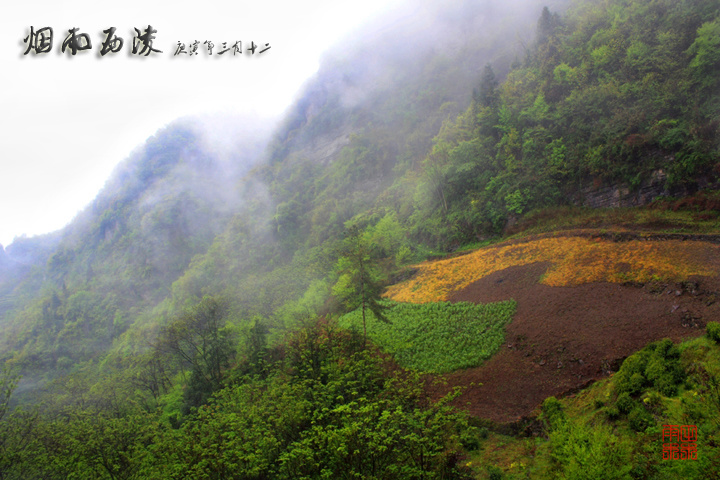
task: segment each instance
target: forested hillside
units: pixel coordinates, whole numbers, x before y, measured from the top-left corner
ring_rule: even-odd
[[[160,130],[118,167],[94,201],[61,231],[41,237],[16,239],[0,256],[0,478],[501,478],[502,472],[524,478],[525,468],[486,469],[484,464],[502,464],[482,443],[519,425],[498,427],[473,409],[458,409],[470,384],[449,391],[433,384],[440,376],[480,367],[502,349],[512,349],[526,340],[506,340],[507,327],[518,310],[513,300],[487,305],[442,302],[473,282],[509,267],[553,260],[554,250],[521,254],[506,237],[594,227],[564,261],[564,279],[580,279],[597,265],[582,251],[610,236],[623,247],[605,248],[619,259],[591,281],[639,286],[662,297],[682,317],[689,336],[701,336],[710,315],[717,311],[714,270],[720,203],[720,6],[713,0],[454,1],[409,2],[329,49],[316,76],[306,84],[279,124],[186,118]],[[718,357],[711,323],[707,339],[675,348],[669,340],[646,348],[601,394],[591,393],[595,413],[570,418],[575,407],[544,403],[540,419],[523,431],[541,446],[529,469],[536,476],[582,478],[578,465],[564,461],[560,452],[581,448],[584,441],[623,446],[618,457],[597,457],[594,466],[612,478],[661,478],[672,470],[642,456],[659,421],[692,418],[704,426],[702,455],[715,455]],[[702,244],[676,262],[667,258],[683,250],[615,239],[615,229],[649,231],[658,239],[678,233]],[[484,271],[474,263],[465,274],[418,262],[495,244],[503,239],[511,243],[470,257],[498,267]],[[567,425],[605,422],[596,437],[582,429],[572,438]],[[679,337],[677,325],[651,335]],[[389,293],[419,306],[380,300]],[[709,460],[703,464],[709,476],[720,468]],[[608,433],[619,424],[622,441]],[[586,262],[573,275],[572,260]],[[636,373],[633,388],[621,383]],[[651,261],[634,260],[641,250]],[[585,369],[583,381],[598,377]]]
[[[428,201],[424,206],[413,205],[411,224],[418,232],[443,244],[470,241],[474,235],[501,230],[508,220],[533,209],[558,204],[583,204],[613,206],[647,203],[660,194],[684,194],[718,182],[718,105],[720,90],[718,82],[717,5],[712,2],[602,2],[581,2],[562,18],[543,9],[534,45],[521,66],[514,68],[500,86],[488,66],[476,89],[470,109],[441,130],[423,164],[422,172]],[[617,197],[604,202],[593,194],[599,186],[616,185]]]
[[[238,188],[239,180],[259,159],[268,138],[268,127],[247,130],[235,140],[243,148],[230,154],[225,150],[209,146],[202,119],[180,121],[161,130],[118,167],[96,199],[63,230],[43,237],[17,239],[7,250],[7,279],[0,283],[7,310],[0,323],[3,333],[0,342],[4,359],[12,355],[23,368],[26,379],[42,380],[65,374],[74,364],[101,357],[144,311],[152,308],[168,296],[171,285],[187,268],[193,256],[206,250],[243,201]],[[237,126],[216,124],[228,132],[241,131]]]

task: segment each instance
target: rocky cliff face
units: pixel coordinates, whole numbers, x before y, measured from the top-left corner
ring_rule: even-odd
[[[592,186],[583,190],[581,200],[574,202],[577,204],[594,208],[623,207],[640,206],[648,204],[657,198],[661,196],[670,194],[666,187],[667,181],[667,176],[663,170],[657,170],[651,174],[649,179],[642,183],[639,188],[633,190],[629,184],[616,184],[605,186]]]
[[[682,197],[693,194],[700,189],[720,189],[720,183],[714,183],[706,177],[697,178],[697,183],[689,186],[668,186],[666,173],[661,169],[653,172],[649,179],[641,183],[639,187],[633,189],[630,185],[623,183],[587,187],[574,199],[573,204],[596,208],[630,207],[646,205],[663,196]]]

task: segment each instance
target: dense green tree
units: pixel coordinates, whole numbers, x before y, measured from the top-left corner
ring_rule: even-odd
[[[162,330],[155,345],[156,350],[173,355],[179,361],[183,368],[189,368],[190,375],[185,395],[185,410],[204,404],[211,393],[220,387],[224,374],[235,354],[235,345],[233,336],[226,326],[228,311],[227,303],[219,298],[207,296],[203,298],[198,304],[185,310],[179,317]]]
[[[339,258],[336,268],[340,276],[332,290],[333,294],[342,299],[348,310],[360,308],[362,313],[363,333],[364,344],[367,339],[366,310],[370,310],[380,321],[387,321],[383,311],[384,307],[380,302],[381,285],[376,277],[372,264],[368,246],[358,226],[353,224],[348,229],[344,243],[343,255]]]
[[[9,410],[10,399],[18,384],[20,377],[16,369],[4,364],[0,370],[0,479],[16,479],[29,478],[26,465],[33,444],[36,440],[38,415],[34,412],[28,412],[17,409],[13,411]]]
[[[20,376],[7,365],[3,365],[0,371],[0,422],[6,414],[8,409],[8,405],[13,392],[17,386]]]

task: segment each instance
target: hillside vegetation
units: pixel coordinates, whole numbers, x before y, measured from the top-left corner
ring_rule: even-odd
[[[720,10],[715,0],[454,1],[409,3],[328,52],[319,71],[271,135],[267,125],[242,133],[230,123],[222,124],[233,146],[220,148],[209,140],[200,120],[186,119],[160,130],[119,167],[92,204],[62,231],[43,237],[18,239],[0,254],[0,478],[399,478],[587,478],[668,478],[671,474],[714,479],[718,474],[718,374],[717,315],[720,214]],[[658,430],[665,423],[698,424],[699,462],[663,462]],[[609,375],[618,373],[569,399],[543,401]]]
[[[718,448],[720,408],[718,386],[719,344],[709,338],[700,338],[675,345],[668,339],[647,345],[644,349],[626,359],[617,374],[565,399],[548,398],[543,404],[537,422],[527,428],[542,431],[540,435],[514,437],[484,430],[476,451],[469,456],[466,465],[474,470],[479,478],[558,478],[655,479],[679,477],[698,479],[712,479],[720,475],[720,452]],[[671,444],[670,438],[663,439],[664,425],[692,426],[697,428],[696,446],[697,460],[663,460],[664,444]]]

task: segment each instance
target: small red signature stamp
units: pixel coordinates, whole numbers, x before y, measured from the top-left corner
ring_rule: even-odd
[[[663,425],[663,460],[697,460],[697,427],[694,425]]]

